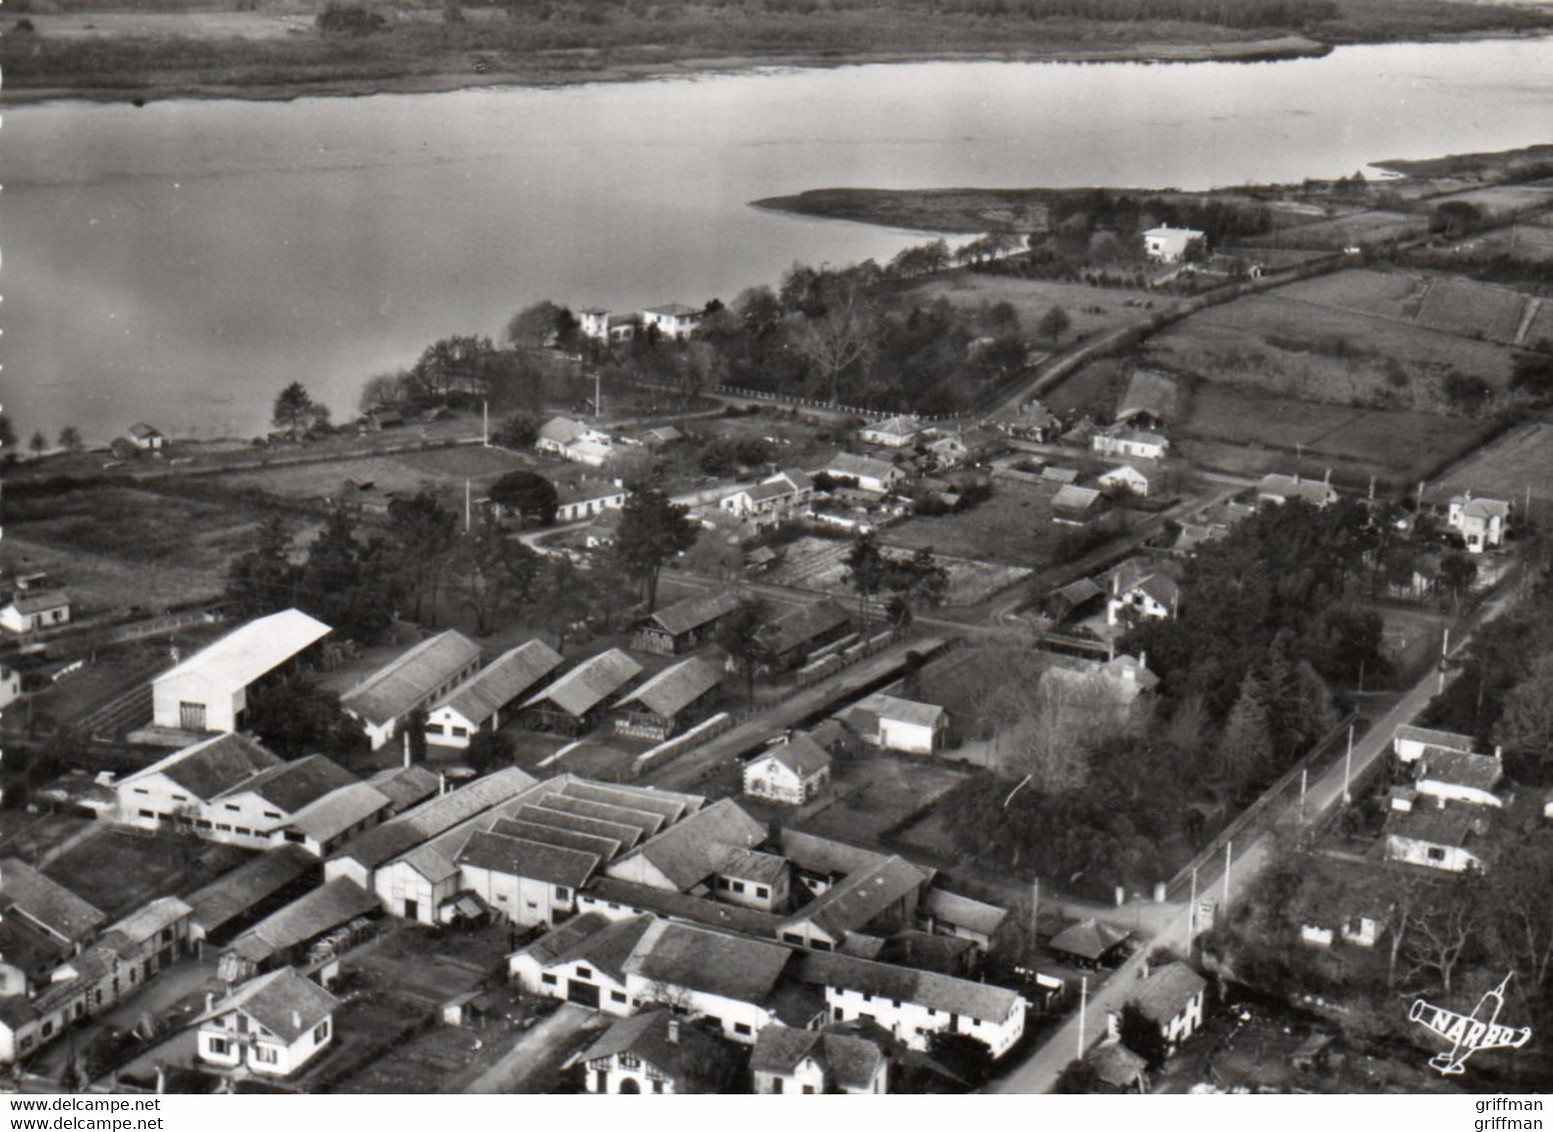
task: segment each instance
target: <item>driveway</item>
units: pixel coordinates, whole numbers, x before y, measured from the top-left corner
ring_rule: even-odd
[[[608,1021],[603,1015],[571,1003],[563,1003],[556,1011],[524,1034],[496,1063],[473,1080],[463,1091],[470,1094],[490,1094],[536,1092],[545,1089],[571,1054],[584,1047]]]

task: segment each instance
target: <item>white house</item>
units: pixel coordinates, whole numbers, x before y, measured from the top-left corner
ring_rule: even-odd
[[[647,308],[642,312],[642,321],[644,328],[656,328],[663,337],[682,340],[690,336],[704,318],[704,311],[675,302],[659,306]]]
[[[942,746],[949,724],[948,714],[942,706],[921,703],[882,693],[874,693],[839,714],[839,719],[865,743],[905,753],[932,754]]]
[[[1203,1023],[1207,984],[1203,977],[1184,963],[1171,962],[1142,976],[1141,984],[1128,999],[1129,1004],[1136,1006],[1145,1018],[1158,1028],[1168,1054],[1191,1036]],[[1116,1021],[1113,1015],[1110,1022],[1114,1034]]]
[[[21,680],[19,671],[0,664],[0,710],[4,709],[19,698],[21,694]]]
[[[1203,240],[1205,234],[1201,231],[1185,228],[1177,228],[1163,226],[1144,231],[1145,251],[1148,257],[1166,263],[1177,262],[1183,257],[1189,245],[1195,240]]]
[[[1461,535],[1469,553],[1481,553],[1485,550],[1501,546],[1508,532],[1512,504],[1506,501],[1486,498],[1474,498],[1469,491],[1449,500],[1447,525]]]
[[[1393,737],[1393,750],[1400,762],[1407,764],[1415,763],[1425,751],[1432,748],[1472,753],[1477,743],[1472,736],[1407,725],[1397,727]]]
[[[613,452],[613,441],[609,434],[567,417],[555,417],[541,426],[534,445],[537,451],[591,467],[600,467]]]
[[[132,442],[138,447],[145,450],[159,450],[165,445],[165,435],[153,426],[145,423],[137,423],[129,428],[129,435]]]
[[[1385,859],[1452,873],[1461,873],[1483,868],[1483,862],[1472,847],[1480,832],[1480,823],[1471,810],[1457,805],[1438,806],[1430,804],[1407,810],[1392,809],[1387,815],[1385,826]]]
[[[903,448],[912,445],[922,431],[922,425],[916,419],[905,416],[896,416],[891,418],[868,425],[859,430],[859,438],[862,442],[879,446],[893,448]]]
[[[601,308],[586,308],[579,312],[580,329],[585,336],[598,341],[612,344],[628,341],[633,338],[639,324],[638,316],[634,314],[617,314]]]
[[[367,677],[341,696],[340,704],[345,713],[361,723],[373,750],[379,749],[395,736],[404,720],[414,712],[428,708],[461,684],[479,668],[481,656],[479,645],[455,630],[447,630],[412,647]]]
[[[745,764],[743,771],[743,792],[748,796],[790,805],[801,805],[819,794],[830,783],[832,756],[805,734],[797,733],[770,745]]]
[[[1115,626],[1126,620],[1165,620],[1175,616],[1179,605],[1179,585],[1164,569],[1136,560],[1121,564],[1112,574],[1107,601],[1107,624]]]
[[[802,471],[781,471],[755,485],[737,488],[719,501],[719,509],[752,521],[758,529],[764,529],[801,515],[811,502],[813,493],[813,480]]]
[[[630,957],[623,963],[628,989],[636,1003],[661,1002],[719,1025],[725,1037],[742,1044],[753,1045],[759,1031],[776,1019],[772,999],[793,951],[776,943],[732,935],[686,924],[657,920],[648,926]]]
[[[29,591],[18,592],[0,611],[0,627],[18,633],[30,632],[67,624],[70,619],[70,601],[68,595],[62,591]]]
[[[293,608],[250,621],[153,679],[153,714],[155,726],[194,732],[225,732],[241,730],[245,722],[247,689],[260,678],[303,652],[332,631],[330,627]]]
[[[1114,424],[1095,431],[1091,438],[1091,449],[1098,454],[1132,459],[1162,460],[1168,452],[1170,443],[1167,437],[1154,432]]]
[[[1301,499],[1319,509],[1323,509],[1338,500],[1338,493],[1327,480],[1317,480],[1303,479],[1297,472],[1294,476],[1272,473],[1263,477],[1258,486],[1258,505],[1282,505],[1292,499]]]
[[[557,484],[558,505],[556,521],[565,523],[579,521],[600,515],[607,509],[623,507],[629,495],[625,488],[611,481],[585,477],[575,483]]]
[[[831,953],[811,952],[801,955],[794,971],[803,982],[822,988],[832,1022],[864,1020],[876,1023],[912,1050],[927,1050],[929,1034],[960,1034],[984,1042],[994,1058],[1004,1056],[1023,1036],[1027,1004],[1020,994],[1002,987]]]
[[[618,1017],[630,1016],[637,1007],[628,988],[624,966],[655,919],[645,914],[612,921],[598,912],[585,912],[546,932],[538,940],[509,956],[509,975],[528,993],[569,1001]]]
[[[474,735],[484,730],[497,730],[507,721],[508,708],[554,674],[564,662],[562,656],[539,640],[532,640],[505,653],[449,692],[429,711],[425,728],[427,742],[432,745],[464,749]]]
[[[198,1060],[225,1069],[244,1068],[256,1074],[279,1077],[294,1074],[331,1043],[333,1036],[333,1015],[339,1004],[333,995],[288,966],[246,982],[196,1018]]]
[[[1141,497],[1149,497],[1161,481],[1161,474],[1158,469],[1145,464],[1123,464],[1101,475],[1097,481],[1103,486],[1122,489]]]
[[[774,1023],[760,1032],[751,1055],[754,1090],[756,1094],[882,1094],[887,1092],[889,1060],[874,1042],[842,1032],[797,1029]]]
[[[654,1009],[614,1022],[579,1058],[585,1070],[584,1085],[588,1092],[608,1095],[726,1093],[735,1083],[733,1049],[712,1033],[666,1009]]]
[[[874,458],[841,451],[832,459],[824,471],[835,480],[854,480],[860,490],[883,494],[892,490],[906,478],[906,472],[894,464]]]
[[[1494,792],[1503,777],[1503,766],[1499,756],[1433,748],[1425,750],[1417,763],[1416,791],[1419,796],[1434,799],[1440,804],[1447,802],[1459,802],[1501,809],[1504,801]]]

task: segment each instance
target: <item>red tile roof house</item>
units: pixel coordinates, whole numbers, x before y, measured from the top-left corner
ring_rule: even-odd
[[[882,1094],[888,1092],[889,1059],[877,1045],[866,1039],[843,1033],[792,1028],[775,1023],[761,1030],[751,1055],[754,1090],[757,1094]]]
[[[239,1069],[275,1078],[294,1074],[332,1042],[333,1016],[339,1002],[329,992],[288,967],[251,979],[217,1003],[213,1003],[194,1021],[198,1026],[198,1060],[218,1068]]]

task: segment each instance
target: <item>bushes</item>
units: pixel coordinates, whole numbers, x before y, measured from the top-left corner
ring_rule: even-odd
[[[316,26],[326,34],[337,34],[363,36],[386,27],[386,22],[382,16],[358,5],[330,2],[317,17]]]

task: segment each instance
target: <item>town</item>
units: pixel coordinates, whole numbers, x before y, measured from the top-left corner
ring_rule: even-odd
[[[620,311],[543,302],[515,313],[504,338],[447,337],[402,371],[372,377],[347,422],[295,380],[275,389],[271,431],[251,439],[194,439],[133,419],[106,445],[0,418],[4,448],[0,1061],[17,1091],[781,1093],[1521,1091],[1553,1074],[1549,1054],[1514,1034],[1553,1030],[1553,423],[1553,165],[1533,153],[1403,165],[1395,176],[1201,194],[1062,193],[1025,206],[966,201],[974,237],[910,247],[888,264],[804,267],[731,299]],[[1493,999],[1505,1039],[1470,1051],[1442,1035]]]

